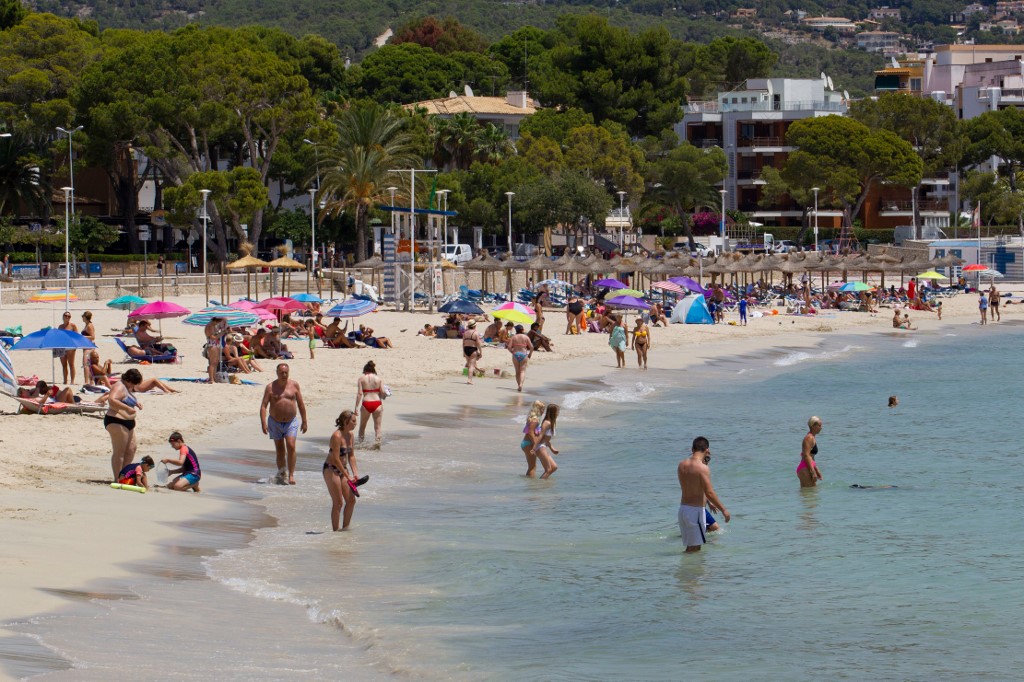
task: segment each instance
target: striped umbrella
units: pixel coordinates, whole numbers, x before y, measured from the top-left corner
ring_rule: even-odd
[[[146,300],[140,297],[133,295],[126,295],[111,300],[107,302],[106,306],[111,308],[125,310],[132,310],[148,303]]]
[[[30,297],[28,302],[58,302],[67,300],[70,301],[78,301],[78,297],[74,293],[66,294],[66,290],[62,289],[43,289]]]
[[[325,313],[323,314],[328,317],[358,317],[376,310],[377,304],[372,301],[361,299],[352,298],[337,304]]]
[[[192,326],[205,326],[215,317],[223,318],[229,327],[249,326],[260,322],[260,316],[253,312],[242,311],[223,306],[217,306],[204,309],[185,318],[182,322]]]
[[[495,319],[503,319],[518,324],[529,325],[536,321],[536,313],[534,309],[528,306],[514,302],[507,302],[494,309],[491,314]]]
[[[679,285],[668,280],[653,283],[652,287],[682,295],[686,293],[685,289]]]
[[[17,395],[17,386],[16,377],[11,359],[2,345],[0,345],[0,391],[13,395]]]

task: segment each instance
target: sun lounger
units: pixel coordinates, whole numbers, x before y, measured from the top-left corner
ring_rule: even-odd
[[[144,361],[152,363],[169,362],[174,362],[177,357],[177,352],[166,353],[157,355],[147,354],[143,356],[134,356],[130,354],[126,345],[121,339],[115,337],[115,341],[124,352],[128,360],[132,362],[140,362]]]
[[[79,414],[104,412],[107,407],[101,404],[84,402],[80,403],[49,402],[41,406],[37,399],[21,398],[10,396],[21,405],[23,411],[35,414],[49,415],[54,414]]]

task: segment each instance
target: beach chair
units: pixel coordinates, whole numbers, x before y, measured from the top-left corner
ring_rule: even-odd
[[[74,403],[50,402],[40,405],[37,400],[7,395],[13,400],[17,401],[21,407],[20,411],[24,411],[33,414],[49,415],[56,414],[80,414],[106,412],[106,406],[101,404],[86,402]]]
[[[115,341],[123,351],[126,357],[128,362],[140,362],[144,361],[152,363],[163,363],[174,362],[178,356],[176,352],[160,354],[159,355],[147,354],[143,356],[131,356],[126,345],[120,338],[114,337]]]

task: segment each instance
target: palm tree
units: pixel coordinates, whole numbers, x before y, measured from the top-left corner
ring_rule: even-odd
[[[386,187],[401,180],[392,170],[406,168],[420,162],[413,153],[413,137],[405,131],[402,116],[389,109],[372,104],[351,108],[339,114],[334,120],[338,138],[334,145],[321,153],[321,198],[326,203],[320,219],[338,215],[351,206],[355,211],[357,260],[364,260],[367,256],[369,211],[375,203],[384,199]]]
[[[498,162],[514,154],[516,150],[507,133],[493,124],[489,123],[479,131],[478,140],[477,155],[480,160],[486,162]]]
[[[478,122],[471,114],[463,112],[449,118],[433,117],[433,136],[435,148],[435,161],[440,165],[449,165],[459,170],[467,170],[476,156],[480,140],[480,132],[481,128]]]
[[[28,137],[15,133],[10,137],[0,138],[0,215],[9,209],[16,213],[21,208],[27,209],[30,215],[39,214],[44,207],[45,193],[34,148]]]

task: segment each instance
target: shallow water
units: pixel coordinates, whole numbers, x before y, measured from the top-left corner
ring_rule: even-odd
[[[455,416],[419,420],[427,432],[396,432],[382,452],[357,451],[361,473],[370,473],[350,533],[328,533],[328,503],[319,468],[327,437],[306,437],[297,487],[251,486],[272,519],[250,502],[204,541],[202,528],[184,537],[172,563],[150,564],[131,601],[103,600],[17,629],[58,648],[79,670],[47,672],[47,678],[125,679],[101,644],[157,629],[173,647],[151,645],[167,656],[149,672],[184,677],[347,679],[679,679],[697,674],[713,679],[857,679],[1016,678],[1023,659],[1018,574],[1024,555],[1024,524],[1017,510],[1024,474],[1015,467],[1023,413],[1016,357],[1024,331],[1006,326],[945,334],[828,339],[820,349],[772,352],[726,359],[684,372],[620,372],[603,381],[557,387],[552,396],[565,406],[556,437],[560,469],[551,481],[526,480],[518,443],[524,409],[455,410]],[[684,555],[674,518],[679,495],[674,468],[697,434],[711,438],[714,483],[734,519],[699,555]],[[814,413],[824,420],[818,459],[826,480],[816,489],[800,491],[794,472],[807,418]],[[266,467],[266,452],[239,448],[203,458],[255,480]],[[892,393],[900,395],[899,408],[885,408]]]

